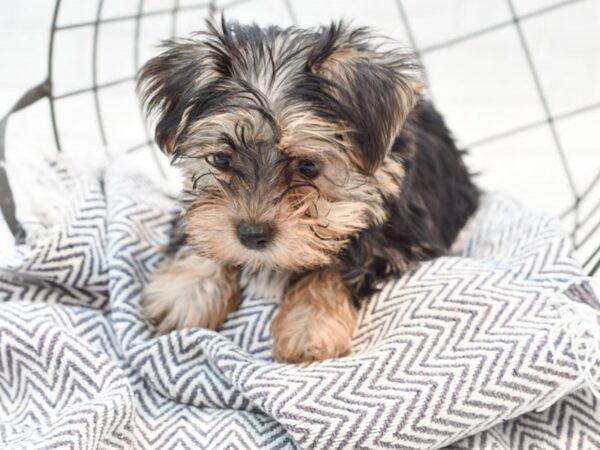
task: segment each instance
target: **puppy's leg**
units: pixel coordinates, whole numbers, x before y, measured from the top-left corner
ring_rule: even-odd
[[[274,341],[273,352],[276,359],[283,362],[308,362],[343,356],[351,351],[351,339],[357,322],[357,312],[351,302],[349,291],[338,272],[326,269],[308,274],[301,278],[286,291],[279,310],[271,324],[271,333]]]
[[[233,268],[224,266],[212,260],[196,255],[190,248],[184,247],[177,254],[154,273],[143,291],[142,304],[144,315],[151,321],[155,323],[159,332],[164,333],[179,328],[199,327],[217,330],[223,322],[227,314],[235,309],[239,300],[239,290],[236,272]]]

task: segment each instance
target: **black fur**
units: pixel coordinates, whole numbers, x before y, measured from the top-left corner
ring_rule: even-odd
[[[375,293],[380,282],[387,279],[400,276],[407,266],[395,263],[399,252],[403,260],[412,263],[428,260],[445,254],[461,229],[478,206],[479,191],[473,183],[461,157],[465,153],[458,149],[441,116],[429,102],[422,100],[408,117],[402,131],[393,144],[392,154],[404,163],[407,174],[400,197],[386,198],[386,208],[389,214],[389,221],[382,226],[372,227],[358,234],[340,257],[339,264],[353,294],[353,302],[358,306],[360,301]]]

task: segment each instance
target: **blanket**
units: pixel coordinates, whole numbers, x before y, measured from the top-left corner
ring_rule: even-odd
[[[177,202],[148,180],[109,169],[100,176],[80,180],[70,186],[74,199],[63,220],[28,247],[17,261],[0,261],[0,448],[147,449],[194,448],[323,449],[347,448],[460,449],[600,449],[600,406],[598,398],[599,342],[598,301],[557,221],[532,214],[507,197],[485,194],[479,211],[450,255],[421,264],[402,277],[387,283],[361,310],[351,356],[305,365],[279,364],[272,359],[268,329],[279,299],[261,295],[244,298],[238,310],[230,314],[219,332],[189,328],[158,337],[140,312],[140,293],[152,272],[159,264],[178,210]]]

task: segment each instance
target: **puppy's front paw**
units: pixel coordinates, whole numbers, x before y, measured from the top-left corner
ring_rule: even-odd
[[[271,324],[271,332],[273,340],[273,354],[277,361],[295,363],[316,361],[344,356],[351,352],[352,337],[356,324],[356,311],[351,303],[346,289],[337,274],[321,272],[305,276],[289,289],[284,298],[280,309]]]
[[[273,352],[275,359],[281,362],[295,363],[316,361],[344,356],[350,353],[352,345],[353,319],[350,324],[344,314],[322,315],[316,310],[300,305],[283,314],[279,313],[273,320],[271,327],[271,331],[273,339]]]
[[[156,271],[144,289],[142,299],[142,306],[145,317],[155,324],[158,332],[162,334],[180,328],[202,327],[215,330],[220,327],[228,313],[234,310],[239,300],[239,289],[233,269],[225,267],[211,260],[196,255],[190,251],[178,255]]]

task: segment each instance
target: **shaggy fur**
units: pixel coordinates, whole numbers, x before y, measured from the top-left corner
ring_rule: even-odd
[[[272,325],[274,355],[281,361],[311,361],[348,354],[359,304],[375,292],[383,280],[401,275],[411,264],[444,254],[477,205],[478,192],[440,115],[423,96],[419,69],[411,52],[392,47],[389,42],[379,44],[365,28],[352,28],[342,23],[314,29],[247,26],[223,22],[190,39],[166,42],[164,52],[148,62],[139,73],[139,90],[146,109],[156,119],[156,142],[185,175],[184,206],[185,248],[195,250],[165,265],[145,290],[144,303],[148,316],[156,321],[161,331],[186,326],[218,326],[229,307],[198,307],[198,311],[164,323],[170,309],[181,310],[181,285],[193,285],[195,281],[181,279],[190,276],[204,283],[204,271],[182,267],[196,264],[198,256],[212,261],[225,274],[277,272],[286,283],[281,308]],[[219,276],[222,282],[235,283],[236,287],[195,294],[198,298],[185,304],[221,301],[228,306],[243,277]],[[170,273],[173,291],[157,287]],[[214,311],[218,318],[206,318]]]
[[[144,292],[144,301],[146,317],[157,323],[158,332],[164,333],[176,328],[185,327],[201,327],[213,329],[218,329],[228,314],[237,308],[240,294],[235,271],[212,260],[196,255],[189,247],[183,246],[165,265],[154,273],[152,280],[147,286]]]

